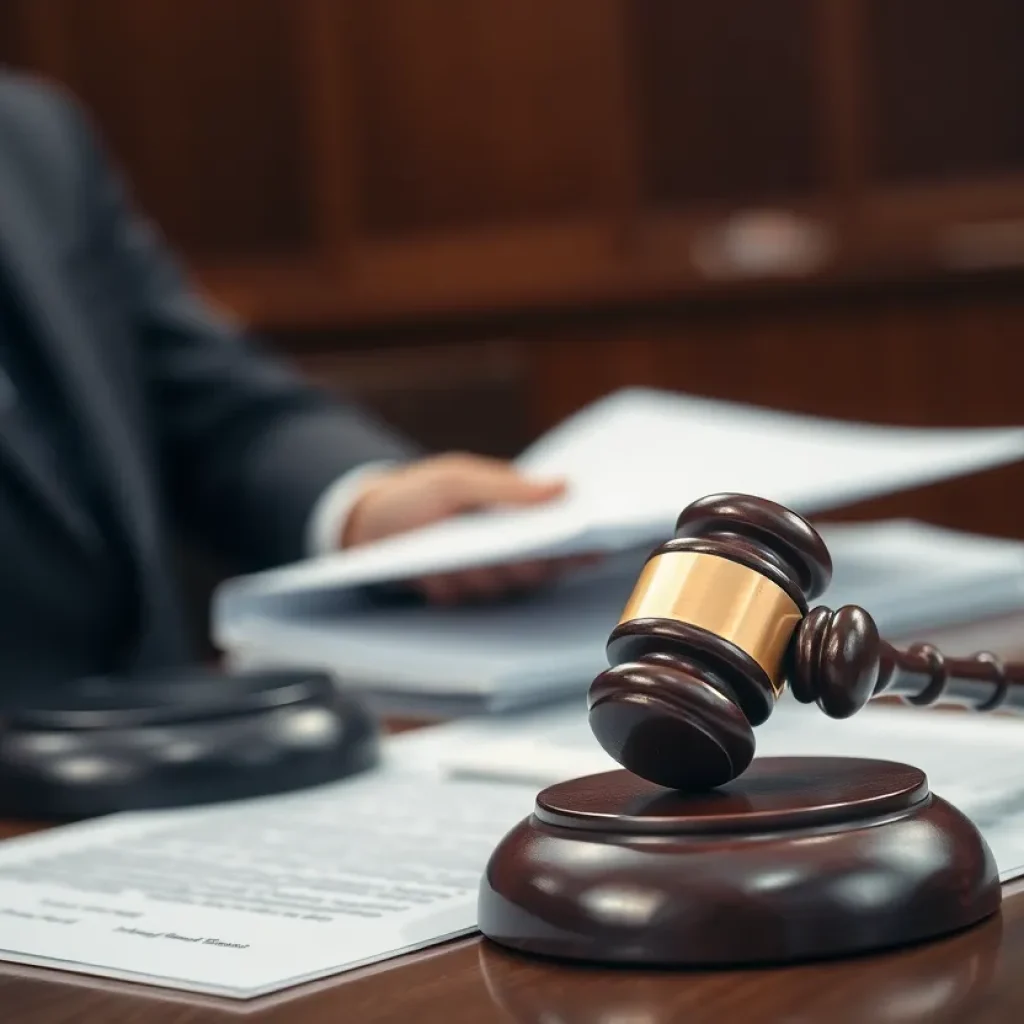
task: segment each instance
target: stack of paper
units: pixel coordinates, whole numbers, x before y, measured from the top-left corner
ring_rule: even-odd
[[[804,417],[661,392],[629,390],[594,404],[526,450],[519,463],[528,474],[568,479],[567,498],[546,507],[468,516],[335,556],[231,581],[216,596],[213,631],[218,644],[235,665],[300,664],[326,667],[372,697],[381,709],[453,713],[480,708],[506,708],[581,690],[602,666],[604,639],[617,620],[648,549],[670,535],[680,510],[696,498],[725,490],[758,494],[809,516],[860,499],[1018,460],[1024,455],[1024,429],[925,430],[881,427]],[[864,603],[888,632],[930,627],[960,617],[1021,607],[1024,560],[1018,545],[952,535],[907,522],[827,531],[838,573],[828,601]],[[474,565],[586,551],[609,553],[608,564],[568,578],[555,588],[523,604],[459,609],[379,607],[366,599],[364,587]]]
[[[546,592],[516,603],[460,608],[423,607],[383,608],[360,602],[285,606],[261,620],[251,619],[245,638],[231,653],[238,667],[287,663],[329,668],[363,693],[377,709],[414,713],[459,714],[483,710],[498,711],[584,692],[594,676],[606,666],[604,646],[633,588],[645,554],[632,552],[618,555],[601,566],[571,575]],[[835,563],[834,583],[821,601],[833,607],[857,603],[868,609],[886,635],[896,637],[1024,608],[1024,544],[948,531],[899,519],[885,523],[836,525],[821,528]]]

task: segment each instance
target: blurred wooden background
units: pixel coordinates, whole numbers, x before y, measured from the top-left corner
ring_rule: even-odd
[[[235,310],[320,380],[356,394],[428,444],[509,455],[584,402],[625,384],[650,384],[829,415],[910,424],[1021,424],[1024,310],[1024,10],[1021,0],[243,0],[4,0],[0,6],[0,60],[66,82],[90,108],[143,203],[211,296]],[[1024,475],[1016,468],[861,506],[855,515],[916,514],[950,525],[1024,536]]]

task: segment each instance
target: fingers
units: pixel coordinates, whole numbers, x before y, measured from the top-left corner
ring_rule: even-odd
[[[580,568],[586,568],[599,564],[603,561],[605,556],[599,552],[595,552],[563,557],[553,562],[557,567],[558,571],[564,572]]]
[[[459,589],[457,579],[450,575],[438,574],[413,581],[413,587],[421,593],[429,603],[436,605],[450,605],[459,602]]]
[[[542,586],[557,574],[557,566],[552,562],[537,560],[509,564],[500,568],[500,572],[510,588],[517,590],[532,590]]]
[[[564,480],[540,481],[523,476],[515,466],[503,461],[473,456],[442,456],[431,468],[437,491],[444,495],[445,502],[452,512],[492,505],[508,505],[525,506],[547,502],[564,494],[566,487]]]
[[[511,589],[505,573],[501,568],[482,568],[458,572],[450,579],[458,601],[474,600],[485,603],[507,596]]]
[[[454,515],[490,508],[532,506],[551,501],[565,493],[566,485],[563,481],[540,481],[526,477],[512,464],[506,461],[471,455],[446,454],[375,474],[364,482],[350,510],[338,540],[341,548],[348,548],[398,534],[443,520]]]
[[[415,585],[431,604],[450,605],[465,603],[487,603],[537,591],[572,569],[585,567],[601,560],[599,555],[586,554],[558,559],[534,560],[480,568],[449,574],[439,574],[416,581]]]
[[[451,574],[439,574],[418,580],[415,585],[431,604],[448,605],[469,603],[480,604],[491,603],[540,586],[546,579],[539,571],[530,571],[508,566],[469,570]]]

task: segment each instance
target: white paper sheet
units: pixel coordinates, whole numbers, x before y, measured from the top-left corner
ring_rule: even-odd
[[[194,810],[126,815],[0,843],[0,959],[235,998],[249,998],[436,943],[474,930],[479,878],[500,836],[533,809],[534,787],[449,782],[384,774],[297,794]]]
[[[648,389],[625,389],[588,407],[539,440],[517,460],[525,472],[538,477],[562,477],[569,482],[567,498],[539,508],[492,511],[468,515],[357,549],[227,582],[216,594],[213,633],[226,650],[250,613],[273,610],[275,599],[396,580],[493,562],[597,550],[620,550],[669,535],[682,508],[699,497],[722,491],[742,491],[775,500],[809,516],[859,500],[1017,461],[1024,456],[1024,428],[924,429],[885,427],[802,416]]]
[[[779,703],[771,718],[756,730],[757,756],[844,756],[876,758],[909,763],[926,772],[932,791],[955,804],[974,821],[990,845],[1004,881],[1024,875],[1024,722],[1019,717],[951,713],[937,710],[871,705],[849,720],[828,719],[817,707],[800,705],[789,696]],[[587,725],[585,704],[575,703],[555,709],[453,723],[403,739],[403,754],[410,762],[429,764],[458,779],[501,780],[540,787],[587,774],[612,770],[620,767],[598,745]]]

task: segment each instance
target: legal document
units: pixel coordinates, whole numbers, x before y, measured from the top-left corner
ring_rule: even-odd
[[[305,792],[205,808],[122,815],[0,843],[0,959],[232,998],[250,998],[411,951],[474,931],[479,880],[491,851],[506,831],[533,809],[534,787],[373,774]]]

